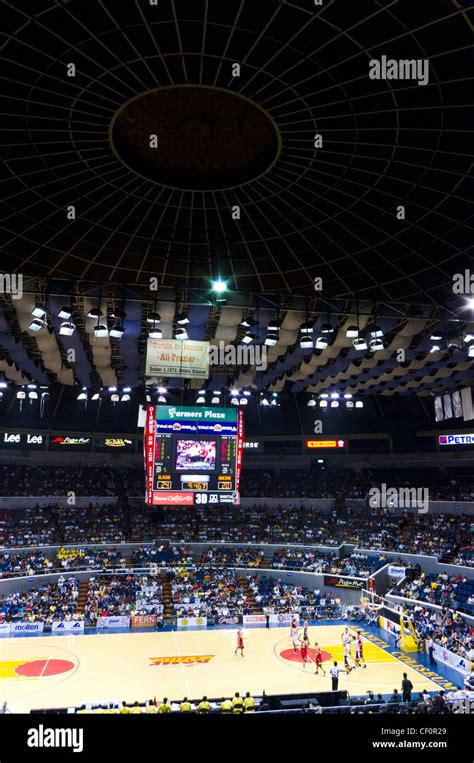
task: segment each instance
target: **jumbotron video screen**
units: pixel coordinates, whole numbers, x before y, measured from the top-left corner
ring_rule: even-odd
[[[240,409],[230,408],[160,406],[150,405],[147,409],[144,449],[146,478],[146,505],[174,505],[239,504],[239,490],[243,443],[243,413]]]

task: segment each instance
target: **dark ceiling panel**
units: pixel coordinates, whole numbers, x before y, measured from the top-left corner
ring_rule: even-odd
[[[465,262],[472,242],[471,189],[467,183],[472,151],[472,94],[468,81],[473,42],[467,9],[452,0],[334,3],[312,8],[311,3],[244,0],[142,4],[104,0],[91,15],[80,0],[23,0],[19,7],[4,2],[0,9],[1,27],[4,33],[1,130],[2,145],[1,180],[4,226],[1,249],[2,268],[40,276],[66,276],[143,282],[152,268],[164,286],[182,285],[187,277],[197,289],[219,270],[230,278],[233,289],[312,294],[314,275],[325,274],[325,297],[358,295],[378,299],[455,303],[450,286],[453,272]],[[150,163],[142,172],[123,158],[134,144],[125,124],[123,151],[117,153],[109,139],[112,120],[128,101],[147,92],[174,85],[168,107],[156,105],[160,124],[182,124],[190,139],[178,139],[176,125],[166,143],[166,163]],[[250,112],[224,105],[241,94],[263,110],[282,142],[275,163],[255,143],[256,158],[251,167],[241,165],[248,148]],[[381,56],[430,59],[430,83],[423,88],[411,81],[372,81],[368,76],[369,59]],[[184,115],[170,113],[182,109],[178,85],[199,86],[200,97],[186,99]],[[191,177],[201,135],[209,144]],[[407,220],[397,222],[394,211],[400,203],[407,207]],[[203,177],[203,159],[212,160],[214,177]],[[66,220],[65,205],[77,205],[76,221]],[[66,77],[65,64],[76,63],[76,77]],[[323,149],[313,147],[314,133],[323,134]],[[169,190],[161,183],[173,184],[178,176],[181,190]],[[240,205],[241,220],[232,219],[232,206]],[[240,77],[232,77],[232,63],[241,64]],[[141,141],[140,120],[133,134]]]

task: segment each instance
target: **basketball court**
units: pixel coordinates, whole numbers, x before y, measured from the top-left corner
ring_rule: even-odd
[[[257,693],[280,694],[332,690],[328,669],[336,659],[343,668],[343,652],[341,639],[344,624],[309,626],[310,660],[304,671],[300,655],[294,656],[288,628],[244,630],[245,657],[235,656],[236,634],[235,629],[133,633],[0,639],[0,701],[7,700],[15,712],[27,712],[32,709],[68,707],[90,702],[142,701],[155,697],[179,700],[184,696],[198,698],[205,694],[215,697],[234,695],[235,691]],[[403,672],[407,673],[416,691],[449,688],[448,682],[436,683],[437,674],[424,675],[383,648],[383,641],[369,635],[364,640],[364,658],[368,668],[340,674],[339,688],[348,690],[351,695],[364,694],[369,689],[386,695],[396,687],[399,691]],[[315,675],[313,646],[316,640],[322,649],[327,676]]]

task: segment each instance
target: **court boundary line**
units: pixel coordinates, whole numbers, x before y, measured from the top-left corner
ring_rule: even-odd
[[[183,675],[185,684],[187,688],[187,696],[189,697],[191,694],[191,690],[190,686],[186,672],[186,669],[182,662],[180,664],[181,671]],[[178,652],[177,656],[181,659],[181,653],[176,637],[176,633],[173,629],[172,633],[176,651]]]

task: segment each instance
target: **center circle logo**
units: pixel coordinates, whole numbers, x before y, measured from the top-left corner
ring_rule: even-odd
[[[41,659],[19,660],[6,660],[0,661],[0,678],[13,678],[17,677],[34,678],[40,678],[60,675],[68,672],[74,669],[75,664],[69,660],[53,658],[43,658]]]

